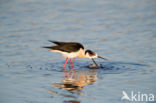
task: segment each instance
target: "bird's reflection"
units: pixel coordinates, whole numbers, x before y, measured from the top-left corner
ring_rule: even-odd
[[[55,83],[51,86],[54,88],[58,88],[64,90],[66,90],[72,93],[80,95],[83,93],[79,92],[86,86],[90,84],[91,84],[95,83],[97,79],[97,75],[96,70],[79,70],[71,69],[73,70],[64,71],[64,79],[59,83]]]

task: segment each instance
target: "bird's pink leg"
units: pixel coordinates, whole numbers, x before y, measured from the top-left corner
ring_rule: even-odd
[[[70,69],[71,58],[70,59],[69,63],[69,67]]]
[[[68,58],[66,58],[66,60],[63,66],[63,70],[64,69],[68,61]]]
[[[75,58],[73,58],[72,67],[73,68],[74,68],[74,64]]]

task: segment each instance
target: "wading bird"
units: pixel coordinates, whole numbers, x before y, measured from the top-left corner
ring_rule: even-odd
[[[65,67],[68,61],[69,58],[70,62],[69,60],[69,66],[70,68],[71,60],[72,58],[73,60],[72,64],[72,68],[74,67],[74,63],[75,57],[83,58],[87,58],[92,59],[92,60],[97,67],[98,67],[98,66],[94,60],[93,58],[100,58],[106,60],[107,60],[107,59],[97,55],[98,54],[90,50],[85,50],[83,45],[79,43],[75,42],[62,42],[49,40],[49,42],[51,42],[57,45],[51,46],[46,46],[42,48],[46,48],[50,49],[49,51],[61,53],[66,59],[66,60],[63,66],[63,69],[65,69]]]

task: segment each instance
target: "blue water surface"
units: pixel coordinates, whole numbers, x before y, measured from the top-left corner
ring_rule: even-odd
[[[156,95],[156,27],[156,0],[0,0],[0,103],[125,103],[130,102],[121,100],[122,95],[122,91],[124,91],[130,96],[130,92],[152,94]],[[68,66],[66,67],[67,71],[61,70],[65,60],[60,54],[52,53],[41,47],[50,45],[52,44],[46,40],[72,41],[82,43],[86,49],[90,49],[96,52],[100,55],[108,59],[108,61],[97,59],[94,60],[102,67],[98,69],[92,69],[88,68],[92,62],[90,59],[82,59],[76,58],[74,70],[69,70]]]

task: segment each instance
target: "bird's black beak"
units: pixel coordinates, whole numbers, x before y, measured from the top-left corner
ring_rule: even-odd
[[[100,56],[97,57],[105,60],[109,60]]]
[[[94,59],[92,58],[93,63],[96,65],[97,68],[98,66]]]

